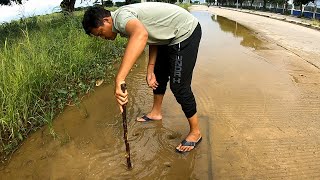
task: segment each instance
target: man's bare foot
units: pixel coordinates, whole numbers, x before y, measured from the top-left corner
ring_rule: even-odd
[[[177,151],[182,152],[188,152],[195,148],[202,139],[200,132],[190,132],[186,138],[185,139],[185,140],[180,143],[176,148]]]
[[[162,120],[162,115],[156,115],[149,113],[149,114],[141,116],[142,117],[138,117],[136,121],[140,122],[153,121],[157,121]]]

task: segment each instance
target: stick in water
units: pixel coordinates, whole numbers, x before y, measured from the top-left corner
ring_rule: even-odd
[[[123,105],[122,106],[123,110],[122,115],[123,121],[124,137],[125,144],[126,148],[126,152],[127,164],[128,169],[131,169],[132,167],[130,157],[130,149],[127,136],[128,132],[127,130],[127,126],[126,109],[126,104],[125,104]],[[121,89],[124,94],[126,90],[126,84],[124,83],[122,84],[121,85]]]

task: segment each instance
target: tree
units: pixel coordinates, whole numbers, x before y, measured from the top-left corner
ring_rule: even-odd
[[[71,12],[74,11],[74,7],[76,0],[62,0],[62,3],[61,1],[60,6],[63,10]],[[14,2],[18,4],[22,4],[22,0],[0,0],[0,5],[10,5]]]
[[[314,0],[294,0],[294,5],[300,6],[301,15],[300,15],[302,18],[303,14],[303,10],[302,5],[304,5],[310,2],[314,2]]]
[[[74,8],[76,0],[62,0],[62,3],[61,1],[60,6],[63,11],[72,12],[74,11],[75,7]],[[13,2],[17,3],[18,4],[22,4],[22,0],[0,0],[0,5],[9,5]],[[137,2],[138,1],[130,0],[125,0],[125,4],[129,4]],[[96,3],[99,1],[101,2],[101,5],[104,5],[104,1],[103,0],[95,0],[95,4]],[[174,2],[175,2],[175,0],[169,0],[167,1]],[[88,0],[81,0],[81,2],[86,1]]]
[[[218,5],[222,5],[222,6],[226,4],[227,1],[225,0],[217,0],[218,4]]]
[[[268,1],[269,0],[263,0],[263,10],[266,10],[266,5]]]
[[[133,2],[130,0],[125,0],[125,5],[131,4]]]
[[[286,0],[282,0],[284,1],[283,5],[284,4],[283,14],[287,14],[288,12],[288,1]]]
[[[62,3],[61,1],[60,6],[62,9],[63,10],[70,12],[74,11],[74,7],[76,0],[62,0]],[[22,0],[0,0],[0,5],[10,5],[14,2],[18,4],[22,4]],[[86,0],[82,0],[80,1],[84,1]],[[104,0],[100,0],[102,1]]]
[[[236,4],[238,2],[240,4],[240,8],[242,8],[242,7],[244,0],[234,0],[234,4]]]
[[[250,0],[250,8],[251,10],[254,2],[254,0]]]
[[[284,0],[270,0],[269,2],[274,5],[277,5],[282,4],[283,6]]]
[[[22,0],[0,0],[0,5],[9,5],[13,2],[17,3],[18,4],[22,4]]]
[[[72,12],[74,11],[74,8],[76,0],[62,0],[62,3],[61,1],[60,6],[63,11]]]

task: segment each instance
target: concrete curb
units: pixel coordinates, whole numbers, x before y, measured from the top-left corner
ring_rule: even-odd
[[[270,18],[287,22],[291,23],[296,24],[310,28],[320,31],[320,27],[319,26],[315,26],[309,23],[296,20],[290,19],[288,19],[284,17],[280,17],[275,14],[276,15],[269,14],[271,15],[265,14],[262,13],[264,12],[255,11],[251,10],[237,9],[225,7],[218,7],[221,8],[230,10],[235,11],[246,13],[257,15],[265,17]]]

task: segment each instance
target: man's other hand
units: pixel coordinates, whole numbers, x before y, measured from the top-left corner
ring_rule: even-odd
[[[158,83],[156,79],[156,77],[154,73],[148,73],[146,79],[148,86],[154,90],[158,87],[159,84]]]

